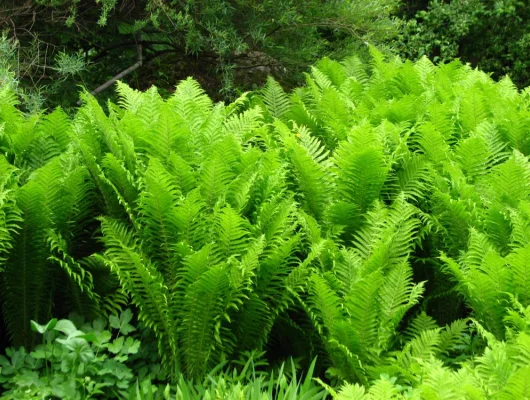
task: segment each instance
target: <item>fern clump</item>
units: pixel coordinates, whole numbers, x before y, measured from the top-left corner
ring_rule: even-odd
[[[455,62],[437,67],[424,58],[416,63],[387,60],[374,48],[368,65],[353,56],[340,62],[324,59],[309,71],[305,86],[287,94],[272,77],[261,91],[244,94],[232,104],[213,103],[193,78],[180,82],[171,98],[163,99],[154,87],[143,93],[118,83],[119,104],[108,103],[108,113],[86,93],[83,105],[71,120],[60,110],[26,119],[16,109],[13,98],[3,92],[1,143],[6,155],[0,159],[0,297],[4,324],[13,343],[32,345],[34,337],[28,328],[30,319],[41,323],[72,310],[94,317],[113,313],[132,303],[140,320],[155,333],[164,370],[176,383],[181,375],[200,380],[219,362],[237,360],[251,350],[264,351],[272,362],[292,355],[307,364],[318,356],[316,371],[336,398],[499,398],[524,396],[527,385],[530,290],[528,263],[530,239],[530,149],[525,138],[530,112],[528,95],[517,91],[507,78],[495,84],[486,74]]]

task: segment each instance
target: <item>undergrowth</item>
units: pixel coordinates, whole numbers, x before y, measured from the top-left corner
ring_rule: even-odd
[[[484,73],[455,62],[436,67],[425,58],[415,63],[386,59],[373,48],[369,65],[352,56],[340,62],[323,59],[306,76],[306,85],[288,94],[271,77],[262,91],[244,94],[232,104],[214,104],[192,78],[180,82],[171,98],[162,100],[155,87],[142,94],[119,82],[119,104],[109,103],[106,113],[89,94],[72,120],[61,110],[25,118],[17,109],[15,98],[7,87],[0,92],[0,171],[0,297],[3,319],[11,345],[33,349],[38,341],[29,321],[43,323],[75,311],[89,320],[110,317],[133,305],[139,322],[154,334],[170,397],[176,387],[202,381],[219,362],[244,360],[251,351],[262,353],[272,367],[291,358],[338,399],[483,399],[523,398],[530,395],[530,207],[530,91],[518,91],[508,78],[496,83]],[[264,379],[241,385],[241,398],[276,396]],[[286,389],[294,399],[299,389]]]

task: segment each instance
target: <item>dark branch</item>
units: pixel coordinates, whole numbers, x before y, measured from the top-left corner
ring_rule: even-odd
[[[138,41],[132,40],[124,41],[112,44],[104,48],[97,54],[93,57],[91,61],[94,62],[104,57],[108,52],[122,47],[131,46],[137,46],[138,44],[143,45],[165,45],[171,47],[176,47],[174,45],[168,42],[164,41],[154,41],[144,40]]]
[[[138,33],[137,39],[137,62],[126,69],[122,71],[115,76],[98,87],[91,92],[92,95],[96,95],[109,87],[117,81],[129,74],[143,65],[143,54],[141,40],[141,33]],[[77,103],[79,106],[81,103],[81,99]]]

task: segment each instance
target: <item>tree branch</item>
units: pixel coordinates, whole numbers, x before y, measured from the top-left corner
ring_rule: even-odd
[[[137,62],[132,65],[98,87],[91,92],[91,95],[96,95],[109,87],[117,81],[142,66],[143,62],[143,56],[141,40],[141,33],[138,33],[137,38]],[[81,99],[77,103],[79,106],[81,103]]]
[[[160,41],[138,40],[140,41],[132,40],[127,40],[112,44],[104,48],[90,60],[94,62],[102,58],[110,51],[121,47],[130,46],[137,46],[138,44],[143,45],[166,45],[173,48],[175,47],[174,45],[165,41]]]

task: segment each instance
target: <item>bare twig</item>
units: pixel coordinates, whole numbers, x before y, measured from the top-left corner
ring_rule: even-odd
[[[132,65],[126,69],[122,71],[109,80],[104,83],[95,89],[91,93],[92,95],[96,95],[109,87],[117,81],[129,74],[143,65],[143,53],[141,41],[141,33],[138,33],[137,38],[137,62]],[[80,100],[76,103],[79,105],[83,102]]]

